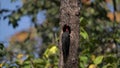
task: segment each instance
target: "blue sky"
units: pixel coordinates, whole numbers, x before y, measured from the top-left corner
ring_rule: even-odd
[[[23,16],[19,22],[18,20],[19,26],[15,29],[11,26],[13,25],[8,25],[8,23],[9,19],[5,19],[4,21],[4,19],[0,19],[0,42],[4,43],[8,42],[8,40],[10,37],[11,36],[15,34],[15,33],[29,28],[30,27],[32,22],[31,21],[30,17],[28,16]],[[7,9],[11,10],[15,10],[19,9],[15,7],[17,6],[22,7],[22,2],[21,1],[23,0],[16,0],[16,2],[12,2],[11,4],[11,0],[0,0],[0,9]],[[45,19],[46,18],[44,14],[45,14],[45,11],[40,11],[42,12],[39,12],[37,16],[38,22],[38,23],[42,23]],[[4,13],[0,14],[0,17],[3,18],[3,16],[11,14],[10,13],[9,11],[8,13]],[[113,12],[113,6],[109,4],[107,4],[107,5],[112,12]]]
[[[5,19],[4,21],[3,16],[11,14],[10,13],[9,11],[8,13],[4,13],[0,14],[1,19],[0,20],[0,43],[4,43],[4,44],[8,43],[8,39],[11,38],[9,37],[15,34],[17,32],[30,28],[32,22],[31,21],[30,17],[29,16],[25,16],[21,17],[21,19],[22,20],[18,21],[19,25],[15,30],[12,26],[13,25],[8,25],[8,23],[9,19]],[[15,10],[19,9],[15,7],[17,6],[22,7],[22,3],[21,0],[16,0],[16,2],[11,3],[11,0],[0,0],[0,9],[7,9],[11,10]],[[45,12],[46,11],[42,11],[38,13],[37,18],[39,22],[37,23],[42,23],[45,19],[45,14],[44,16]]]

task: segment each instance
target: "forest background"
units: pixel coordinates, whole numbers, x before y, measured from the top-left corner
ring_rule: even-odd
[[[60,32],[59,23],[59,9],[60,5],[59,0],[4,0],[0,0],[0,43],[4,43],[4,47],[0,47],[0,67],[5,68],[12,68],[16,67],[27,68],[33,67],[31,68],[58,68],[59,54],[58,44],[59,38],[59,30]],[[80,35],[79,56],[79,67],[82,68],[87,68],[87,67],[91,68],[95,67],[102,68],[110,68],[108,67],[115,68],[119,68],[120,66],[120,29],[119,31],[120,25],[120,1],[118,0],[81,0],[80,8]],[[4,34],[6,38],[7,33],[11,35],[7,37],[9,38],[8,39],[4,39]],[[9,4],[5,7],[1,7],[4,5],[5,6],[5,4]],[[6,32],[4,31],[7,30]]]

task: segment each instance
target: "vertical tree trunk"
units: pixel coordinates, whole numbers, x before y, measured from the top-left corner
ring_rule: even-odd
[[[80,30],[80,23],[79,19],[80,11],[80,5],[78,4],[80,4],[79,0],[60,0],[61,5],[60,8],[60,25],[61,29],[60,38],[60,45],[59,43],[60,52],[59,67],[60,68],[78,68],[78,49],[80,37],[79,38],[80,34],[79,36]],[[70,46],[68,59],[66,63],[63,63],[63,60],[62,47],[61,37],[62,33],[62,29],[65,24],[69,25],[71,29],[70,38]]]

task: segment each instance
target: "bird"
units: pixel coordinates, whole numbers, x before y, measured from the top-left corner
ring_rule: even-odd
[[[63,59],[64,63],[66,63],[69,53],[70,41],[70,34],[71,30],[69,26],[68,25],[64,25],[63,27],[62,40],[62,47],[63,55]]]

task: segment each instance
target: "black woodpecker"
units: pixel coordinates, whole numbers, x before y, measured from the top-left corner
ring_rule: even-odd
[[[62,48],[63,54],[63,58],[64,64],[66,62],[69,54],[70,41],[70,34],[71,30],[69,26],[68,25],[64,25],[63,28],[62,41]]]

